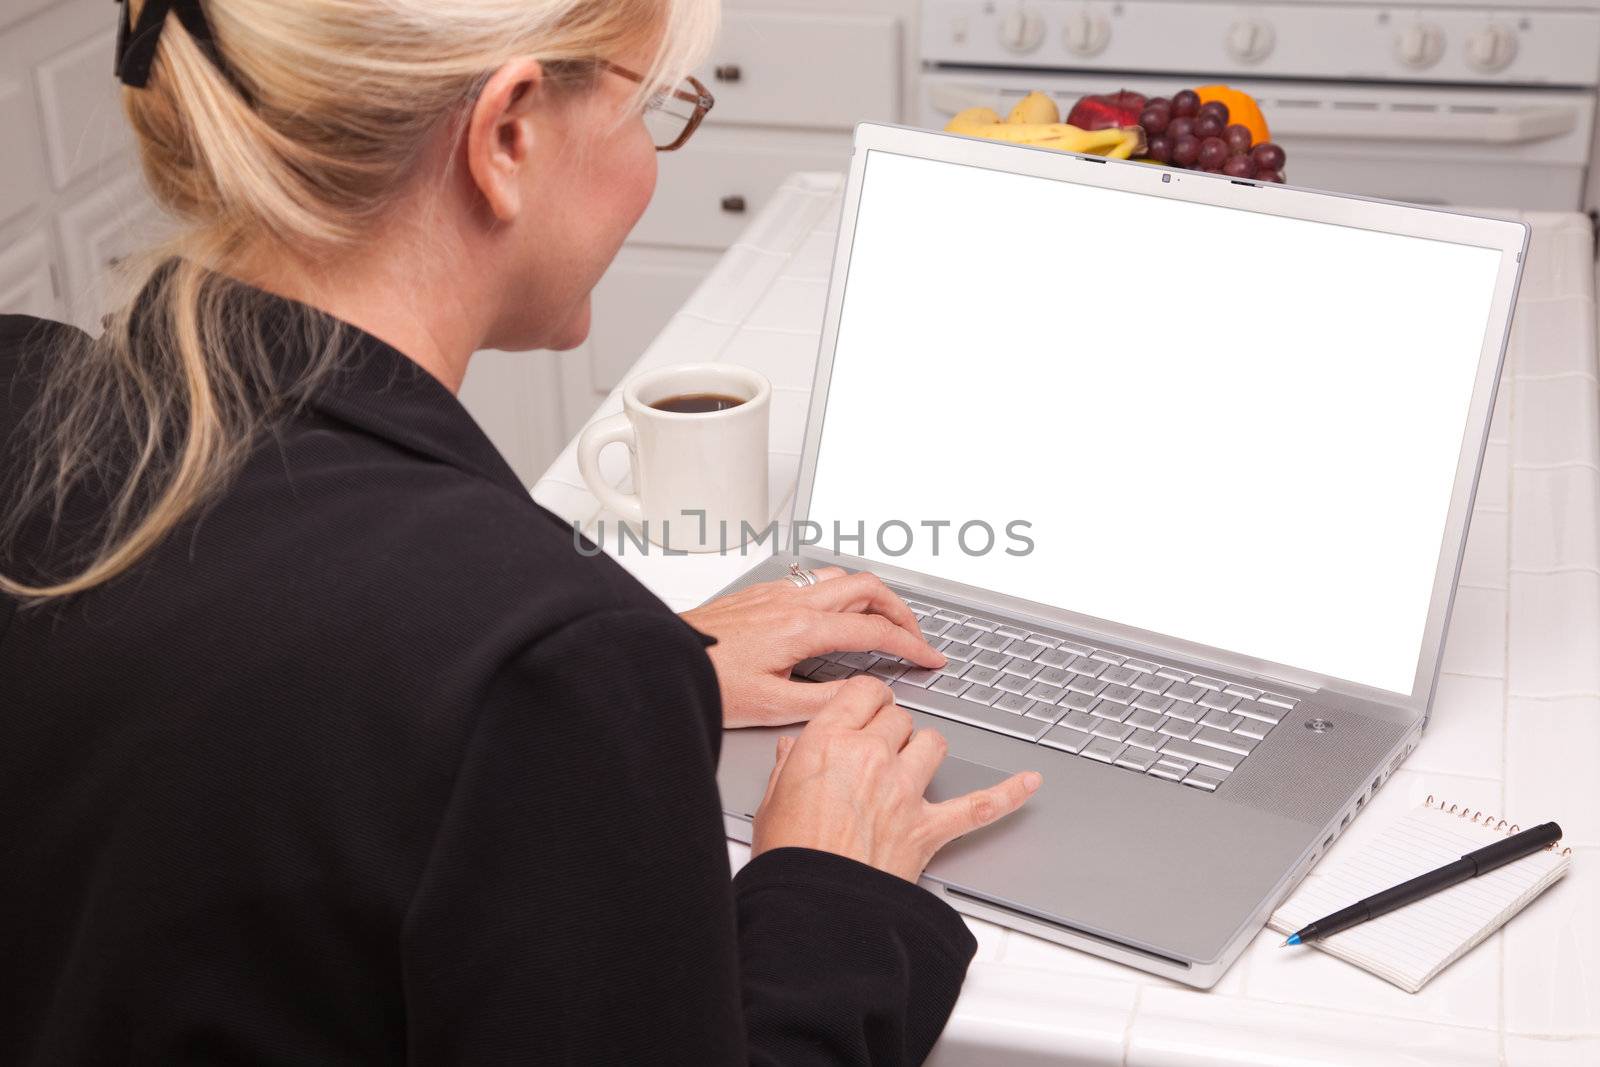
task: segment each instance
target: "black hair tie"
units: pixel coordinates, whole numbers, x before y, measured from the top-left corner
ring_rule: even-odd
[[[184,28],[213,64],[248,101],[248,96],[233,73],[223,61],[210,26],[199,0],[145,0],[136,25],[130,25],[129,0],[116,0],[121,9],[117,44],[115,73],[124,84],[136,88],[147,87],[161,33],[169,14],[175,14]]]

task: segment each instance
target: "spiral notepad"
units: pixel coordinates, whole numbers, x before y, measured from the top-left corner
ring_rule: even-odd
[[[1553,846],[1329,937],[1312,942],[1313,946],[1365,969],[1412,993],[1492,933],[1568,871],[1571,850]],[[1433,796],[1389,828],[1367,849],[1332,870],[1315,872],[1269,919],[1269,928],[1287,934],[1354,902],[1457,859],[1522,827],[1472,809],[1437,802]]]

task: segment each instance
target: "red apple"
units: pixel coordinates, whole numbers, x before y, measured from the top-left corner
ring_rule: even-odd
[[[1136,92],[1123,90],[1116,93],[1084,96],[1073,106],[1066,119],[1067,123],[1084,130],[1096,130],[1137,125],[1147,101],[1145,96]]]

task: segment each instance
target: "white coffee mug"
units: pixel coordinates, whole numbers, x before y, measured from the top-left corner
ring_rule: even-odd
[[[673,550],[711,551],[737,547],[748,537],[760,537],[768,521],[768,433],[771,386],[765,376],[732,363],[677,364],[645,372],[625,382],[622,392],[624,412],[591,423],[580,435],[576,451],[580,470],[591,492],[610,510],[640,527],[651,543]],[[611,443],[624,443],[632,453],[633,493],[622,493],[603,479],[599,466],[600,451]],[[703,412],[666,411],[652,406],[665,400],[696,394],[719,394],[743,401],[735,406]]]

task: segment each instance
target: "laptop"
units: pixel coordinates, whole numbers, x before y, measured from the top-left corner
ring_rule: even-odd
[[[864,672],[885,680],[920,727],[940,730],[950,750],[928,793],[937,801],[1036,768],[1045,782],[1021,812],[946,846],[921,882],[962,912],[1198,987],[1212,987],[1293,888],[1414,748],[1427,724],[1528,236],[1521,222],[885,124],[856,126],[788,542],[723,592],[785,575],[790,561],[872,571],[904,598],[950,664],[937,672],[865,651],[802,662],[794,676],[821,682]],[[729,836],[748,842],[779,736],[798,726],[726,731],[718,776]]]

